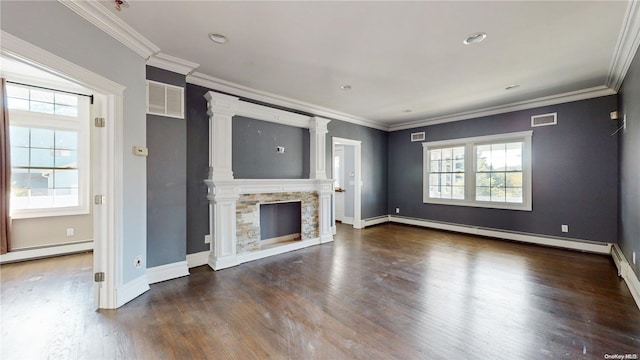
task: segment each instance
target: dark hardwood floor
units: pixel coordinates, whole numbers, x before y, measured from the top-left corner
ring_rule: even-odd
[[[606,354],[640,354],[640,313],[610,257],[391,224],[385,224],[359,231],[340,224],[336,241],[215,272],[206,266],[191,269],[191,276],[152,285],[151,290],[117,310],[92,310],[91,253],[1,266],[1,359],[445,359],[604,359]]]

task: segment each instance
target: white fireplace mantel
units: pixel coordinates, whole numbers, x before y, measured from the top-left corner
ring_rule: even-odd
[[[205,96],[208,102],[209,128],[209,156],[210,170],[209,179],[204,180],[209,189],[208,198],[210,202],[210,231],[212,235],[212,247],[208,263],[215,271],[259,258],[318,244],[333,241],[331,222],[331,199],[333,195],[333,180],[326,178],[326,162],[325,158],[327,126],[330,120],[318,117],[310,117],[243,101],[239,98],[210,91]],[[310,170],[309,179],[234,179],[232,168],[232,119],[237,115],[292,126],[308,128],[310,133]],[[318,237],[278,247],[248,253],[238,254],[236,240],[236,203],[241,195],[247,194],[300,193],[318,193]]]

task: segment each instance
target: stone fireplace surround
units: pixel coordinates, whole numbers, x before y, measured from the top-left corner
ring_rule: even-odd
[[[238,98],[210,91],[205,96],[208,102],[209,128],[209,149],[210,177],[204,181],[209,189],[208,198],[210,202],[210,232],[212,240],[209,264],[215,271],[246,262],[310,246],[333,241],[331,218],[331,199],[333,195],[333,180],[326,178],[325,163],[325,138],[329,120],[318,117],[310,117],[243,101]],[[232,161],[232,118],[237,115],[292,126],[308,128],[310,132],[310,170],[309,179],[234,179],[231,167]],[[259,243],[260,236],[250,224],[259,223],[259,211],[255,212],[259,202],[269,203],[288,201],[302,201],[302,240],[261,250]]]

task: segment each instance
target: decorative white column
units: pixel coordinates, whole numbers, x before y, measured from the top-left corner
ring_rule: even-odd
[[[209,156],[210,174],[209,178],[215,181],[220,180],[233,180],[232,163],[232,118],[237,113],[239,98],[209,91],[204,97],[208,100],[209,130]]]
[[[233,186],[232,157],[232,118],[237,112],[239,105],[239,98],[210,91],[204,95],[208,102],[209,128],[209,162],[210,168],[209,179],[205,181],[209,189],[208,198],[210,202],[210,233],[212,237],[212,250],[209,257],[209,264],[214,270],[218,270],[237,265],[236,234],[236,203],[238,196]]]
[[[327,124],[331,121],[327,119],[319,117],[312,117],[309,122],[310,142],[310,179],[315,179],[322,180],[327,179],[326,172],[326,134],[328,133]]]
[[[319,207],[318,211],[320,243],[324,243],[333,241],[333,235],[331,218],[332,212],[332,197],[334,193],[334,183],[332,179],[327,179],[323,180],[318,180]]]
[[[209,265],[213,270],[218,270],[238,265],[236,239],[236,202],[239,196],[231,181],[222,181],[204,180],[209,188],[209,193],[207,197],[210,202],[210,234],[212,234],[212,248],[209,258]]]

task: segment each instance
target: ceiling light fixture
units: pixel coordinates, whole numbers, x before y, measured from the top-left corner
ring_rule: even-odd
[[[413,111],[410,109],[405,109],[404,108],[403,113],[410,113]]]
[[[228,40],[224,35],[215,33],[210,33],[208,36],[210,40],[211,40],[216,43],[223,44],[227,43],[228,41]]]
[[[462,44],[469,45],[481,42],[487,37],[487,34],[483,32],[479,32],[471,35],[466,38],[463,42],[464,43]]]
[[[347,85],[344,85],[340,86],[341,89],[345,91],[348,91],[352,89],[351,85],[345,84]]]
[[[504,89],[506,90],[510,90],[515,89],[520,87],[521,86],[516,84],[512,84],[508,86]]]

